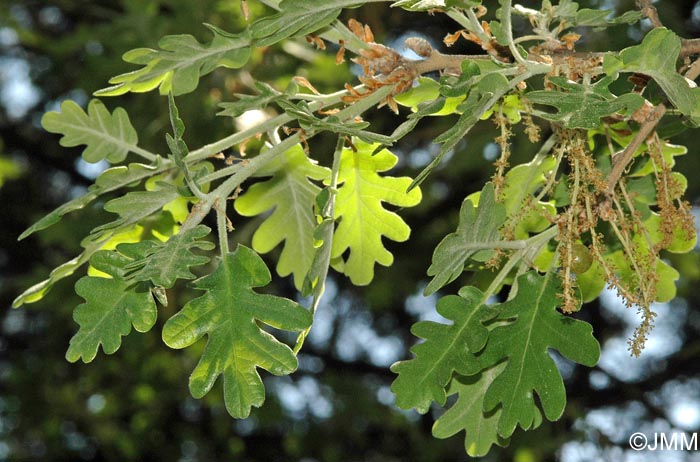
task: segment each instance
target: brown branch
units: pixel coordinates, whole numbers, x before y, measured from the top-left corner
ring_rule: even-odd
[[[624,170],[633,157],[634,154],[644,141],[649,137],[656,127],[666,111],[665,104],[659,104],[648,115],[640,127],[636,135],[623,151],[613,157],[613,166],[607,180],[607,193],[612,194],[615,186],[619,180]]]
[[[698,58],[689,66],[684,76],[689,80],[693,80],[697,79],[700,74],[700,58]]]
[[[653,5],[651,0],[637,0],[637,5],[640,10],[651,22],[654,28],[664,27],[662,23],[659,18],[657,9]]]
[[[470,55],[450,55],[441,53],[437,51],[433,50],[429,57],[423,60],[415,61],[411,60],[407,60],[413,68],[417,74],[423,74],[439,70],[442,70],[449,73],[461,73],[461,63],[467,59],[490,59],[491,55],[486,54]]]
[[[700,39],[695,39],[683,39],[681,43],[680,58],[687,57],[693,55],[700,55]]]
[[[652,24],[654,28],[665,27],[659,17],[656,7],[652,5],[652,0],[637,0],[636,3],[642,14],[648,18]],[[700,39],[682,39],[681,45],[680,56],[682,58],[693,55],[700,54]]]

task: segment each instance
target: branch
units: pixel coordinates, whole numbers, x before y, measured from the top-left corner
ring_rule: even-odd
[[[697,79],[700,74],[700,58],[698,58],[689,66],[684,76],[689,80],[693,80]]]
[[[654,130],[667,110],[664,104],[659,104],[650,112],[645,120],[641,125],[638,132],[632,140],[621,153],[615,155],[613,159],[613,167],[607,181],[607,193],[611,194],[627,165],[631,160],[635,152]]]
[[[649,19],[652,24],[654,28],[664,27],[662,23],[659,18],[657,9],[653,5],[651,0],[637,0],[637,5],[641,12],[643,14]]]
[[[681,43],[680,57],[687,57],[692,55],[696,55],[700,54],[700,39],[683,39]]]
[[[464,60],[471,59],[490,59],[491,55],[486,54],[468,55],[452,55],[444,54],[433,49],[432,52],[426,59],[417,61],[411,60],[407,60],[406,64],[412,68],[419,75],[435,71],[442,71],[455,74],[461,74],[461,64]]]

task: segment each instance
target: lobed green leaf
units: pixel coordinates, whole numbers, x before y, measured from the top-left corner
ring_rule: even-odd
[[[621,112],[629,116],[644,104],[644,98],[637,94],[629,93],[616,97],[607,88],[615,79],[609,76],[591,84],[581,84],[569,81],[564,77],[550,77],[550,81],[563,91],[540,90],[527,93],[526,98],[531,102],[555,107],[558,111],[552,114],[542,113],[541,116],[549,120],[560,122],[568,128],[593,129],[600,127],[600,118]]]
[[[163,329],[163,341],[172,348],[180,349],[190,346],[206,334],[208,339],[200,360],[190,377],[189,387],[193,397],[200,398],[210,391],[218,377],[222,374],[225,404],[228,411],[235,419],[248,417],[252,406],[260,407],[265,399],[264,386],[256,368],[262,368],[276,375],[288,374],[297,369],[297,360],[291,349],[261,328],[257,323],[263,323],[274,328],[299,332],[311,324],[311,314],[297,303],[282,297],[258,294],[252,288],[266,286],[272,278],[261,258],[252,249],[239,245],[236,251],[227,254],[214,272],[196,281],[195,288],[204,290],[205,294],[187,303],[181,311],[167,321]]]
[[[397,214],[384,209],[383,202],[401,207],[409,207],[417,205],[422,197],[419,189],[406,192],[412,180],[406,177],[398,178],[380,176],[379,173],[389,170],[396,164],[398,158],[386,148],[373,155],[376,145],[368,144],[355,139],[356,152],[350,149],[343,149],[338,180],[339,185],[334,216],[339,223],[334,236],[331,256],[334,260],[334,268],[348,276],[355,285],[367,285],[373,279],[375,262],[389,267],[393,262],[393,255],[383,246],[382,236],[398,242],[406,241],[410,234],[410,228]],[[344,254],[349,250],[349,255],[345,259]]]
[[[425,294],[429,295],[456,279],[463,272],[465,265],[470,258],[474,258],[480,261],[488,260],[493,254],[494,247],[501,241],[499,230],[506,218],[506,210],[504,205],[496,202],[493,184],[488,183],[484,188],[480,196],[478,208],[468,197],[463,201],[460,211],[458,228],[455,232],[448,235],[439,243],[434,252],[431,266],[427,269],[427,274],[434,277],[425,288]]]
[[[255,86],[260,93],[256,95],[234,94],[239,99],[234,102],[229,102],[219,103],[219,106],[222,110],[216,114],[222,116],[226,116],[235,118],[240,116],[247,111],[254,109],[264,109],[271,103],[279,100],[283,97],[283,93],[279,92],[269,85],[262,82],[255,82]]]
[[[412,334],[426,340],[410,349],[415,356],[413,359],[397,362],[391,366],[391,370],[399,375],[392,384],[391,389],[396,395],[396,405],[405,409],[415,408],[418,412],[423,414],[427,412],[432,401],[444,406],[446,399],[446,388],[454,372],[464,375],[474,375],[482,369],[476,354],[482,350],[487,341],[489,331],[483,324],[498,314],[497,309],[486,305],[487,295],[474,287],[463,287],[459,292],[459,296],[452,295],[441,298],[437,305],[437,313],[454,322],[448,325],[429,321],[418,322],[411,328]]]
[[[433,161],[418,175],[411,185],[411,189],[419,185],[440,163],[445,155],[453,149],[469,132],[481,118],[483,114],[496,104],[501,97],[509,90],[508,80],[500,73],[489,73],[479,79],[478,83],[474,84],[474,89],[470,90],[467,97],[456,109],[461,115],[455,125],[437,137],[434,141],[442,144],[440,151]],[[446,95],[444,85],[440,92],[445,96],[456,96],[450,91]]]
[[[484,396],[484,411],[489,412],[501,405],[502,413],[498,423],[498,433],[503,437],[510,437],[518,424],[524,429],[533,428],[538,410],[534,397],[536,393],[547,420],[556,420],[562,415],[566,402],[566,395],[562,377],[547,350],[554,349],[569,360],[591,367],[597,363],[600,355],[599,343],[592,334],[592,327],[587,323],[561,314],[556,309],[559,303],[560,281],[551,273],[544,277],[531,270],[518,278],[516,297],[503,304],[498,319],[509,322],[504,325],[498,325],[490,333],[480,360],[482,367],[491,367],[506,360],[506,366],[502,373],[496,377]]]
[[[700,118],[700,89],[678,73],[676,67],[681,47],[681,39],[671,31],[661,26],[650,31],[644,38],[641,44],[627,48],[617,53],[610,53],[606,55],[603,65],[604,72],[609,75],[613,75],[619,72],[634,72],[651,76],[660,86],[673,104],[680,112],[693,118]]]
[[[109,81],[113,86],[94,92],[98,96],[116,96],[129,92],[145,92],[158,88],[162,96],[171,92],[176,96],[191,92],[197,87],[200,77],[210,73],[218,67],[239,68],[246,64],[251,54],[249,31],[238,34],[231,34],[209,24],[204,24],[215,36],[209,44],[201,44],[192,35],[171,35],[163,37],[159,42],[160,50],[142,48],[131,50],[123,55],[123,60],[130,63],[142,65],[141,69],[116,76]]]
[[[340,14],[342,9],[358,7],[369,2],[365,0],[330,0],[323,2],[319,2],[312,0],[283,0],[279,5],[280,11],[274,15],[259,19],[250,26],[251,33],[256,45],[260,47],[269,46],[289,37],[303,36],[311,34],[330,25]],[[387,0],[368,0],[372,1],[389,1]]]
[[[119,215],[119,218],[109,223],[96,227],[91,234],[92,239],[101,239],[107,232],[126,227],[136,224],[145,218],[161,210],[168,204],[181,197],[180,191],[173,185],[163,182],[158,183],[159,189],[143,191],[138,191],[130,192],[121,197],[116,198],[107,202],[104,207],[105,210]]]
[[[317,165],[305,155],[303,147],[296,145],[280,156],[276,157],[255,173],[256,177],[272,176],[269,180],[254,184],[234,201],[234,206],[237,212],[244,216],[255,216],[272,210],[255,232],[252,239],[252,246],[257,252],[268,253],[284,241],[284,246],[278,260],[276,271],[281,276],[294,275],[295,287],[300,288],[314,258],[315,250],[313,234],[317,223],[313,209],[314,199],[321,189],[309,180],[326,180],[330,173],[329,169]]]
[[[64,135],[60,140],[61,146],[70,147],[85,145],[82,156],[87,162],[96,162],[105,159],[114,164],[123,161],[128,153],[135,150],[138,140],[138,136],[130,121],[127,112],[122,108],[116,108],[111,115],[102,102],[94,98],[88,105],[87,113],[75,102],[67,100],[62,103],[60,112],[48,112],[42,118],[42,126],[49,132]]]
[[[116,166],[106,170],[98,177],[94,185],[89,186],[87,193],[60,206],[36,222],[22,233],[17,240],[21,240],[36,232],[47,228],[60,221],[63,216],[69,213],[83,208],[95,199],[101,195],[123,187],[129,186],[153,175],[158,170],[158,166],[148,166],[143,164],[133,163],[126,166]]]
[[[509,441],[498,434],[498,423],[501,416],[501,409],[497,408],[489,412],[483,412],[483,405],[484,395],[493,381],[503,370],[506,364],[502,363],[471,376],[465,377],[457,376],[452,379],[448,394],[458,394],[457,402],[436,420],[432,428],[432,436],[441,439],[447,438],[464,430],[466,435],[464,440],[466,453],[473,457],[480,457],[486,455],[494,443],[504,448]]]
[[[213,243],[202,239],[212,231],[205,225],[199,225],[176,234],[164,242],[149,240],[133,243],[121,244],[117,246],[117,251],[134,259],[125,266],[125,279],[136,282],[141,281],[151,281],[155,286],[167,289],[173,287],[177,279],[194,279],[195,275],[190,272],[190,267],[203,265],[209,262],[209,257],[192,253],[192,249],[210,250],[215,247]]]
[[[95,358],[100,344],[107,355],[117,351],[121,344],[121,337],[129,334],[132,326],[139,332],[145,332],[151,329],[155,323],[157,315],[156,305],[149,289],[124,279],[124,269],[131,259],[112,251],[98,251],[90,260],[92,266],[110,276],[109,278],[85,276],[76,283],[76,293],[86,300],[74,310],[74,320],[80,325],[80,329],[72,338],[65,358],[72,363],[82,358],[83,362],[90,362]]]

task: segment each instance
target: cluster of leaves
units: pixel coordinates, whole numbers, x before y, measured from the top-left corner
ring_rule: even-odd
[[[203,294],[189,301],[163,326],[162,339],[171,348],[186,348],[207,335],[207,344],[189,382],[192,396],[203,397],[222,375],[226,409],[236,418],[245,417],[265,400],[259,367],[277,375],[293,373],[331,267],[358,286],[372,282],[375,264],[390,266],[394,259],[382,238],[398,242],[409,240],[411,229],[391,207],[413,207],[421,201],[420,186],[477,124],[489,118],[499,127],[501,152],[491,183],[463,200],[457,228],[435,248],[425,293],[432,294],[474,272],[473,283],[439,299],[436,310],[451,323],[418,322],[411,331],[423,341],[411,349],[416,357],[392,365],[397,406],[424,413],[456,393],[457,400],[436,422],[432,432],[440,439],[466,430],[465,447],[470,456],[485,455],[493,444],[505,445],[518,426],[525,430],[561,416],[567,401],[563,383],[549,349],[583,366],[595,366],[601,350],[589,324],[570,317],[607,285],[616,288],[629,305],[638,306],[643,318],[629,348],[638,355],[653,323],[652,302],[673,299],[678,273],[661,258],[661,251],[688,252],[695,246],[696,235],[688,204],[681,199],[688,180],[673,171],[674,158],[686,149],[667,143],[655,129],[668,104],[689,127],[700,122],[700,92],[676,71],[682,40],[662,26],[649,32],[640,44],[618,52],[584,55],[570,53],[578,37],[572,27],[606,27],[640,20],[641,12],[630,12],[611,20],[607,11],[581,9],[572,1],[544,2],[538,11],[504,1],[491,22],[477,20],[489,13],[480,1],[402,0],[391,5],[413,11],[444,11],[462,27],[446,39],[449,44],[462,37],[483,47],[483,59],[443,55],[424,43],[411,42],[424,59],[414,62],[375,42],[371,32],[354,21],[349,29],[336,20],[341,11],[367,2],[358,0],[336,0],[319,5],[308,0],[266,1],[280,12],[253,22],[237,35],[209,25],[215,39],[204,45],[188,35],[163,37],[158,50],[140,48],[124,54],[124,60],[144,67],[112,79],[113,86],[96,93],[103,96],[157,89],[168,95],[172,133],[165,135],[170,154],[153,153],[139,146],[137,133],[123,109],[108,110],[99,100],[91,101],[86,112],[70,100],[41,120],[46,130],[62,135],[63,146],[84,146],[83,159],[111,163],[84,195],[58,208],[23,232],[21,239],[46,228],[108,193],[124,192],[103,206],[118,218],[94,229],[82,242],[83,252],[15,299],[15,306],[40,300],[53,285],[89,262],[88,274],[78,281],[75,291],[86,301],[73,312],[79,327],[65,356],[70,361],[93,361],[100,346],[107,355],[116,351],[132,326],[141,333],[155,326],[158,304],[167,305],[167,289],[190,278]],[[258,125],[190,151],[173,96],[193,91],[202,76],[219,67],[244,67],[254,49],[309,35],[311,43],[331,42],[356,53],[365,73],[362,86],[323,95],[304,79],[294,79],[283,92],[259,82],[256,93],[221,104],[221,116],[238,117],[255,108],[278,112]],[[387,175],[399,160],[388,148],[430,116],[453,116],[456,123],[434,140],[441,145],[436,158],[414,179]],[[272,276],[260,256],[281,246],[275,272],[282,277],[292,275],[297,290],[313,299],[308,309],[291,300],[253,291],[270,283]],[[391,135],[372,133],[361,114],[382,104],[407,106],[412,111]],[[543,131],[549,135],[529,163],[509,167],[511,128],[519,123],[537,144]],[[250,245],[228,250],[231,227],[227,214],[229,203],[243,217],[261,216]],[[331,166],[320,166],[307,141],[322,131],[338,136]],[[527,16],[534,32],[522,40],[512,38],[512,15]],[[663,91],[625,85],[621,74],[643,74]],[[271,328],[298,333],[296,345],[287,345],[272,335]],[[233,147],[246,156],[230,154],[220,166],[210,159]],[[212,211],[216,218],[216,238],[203,222]],[[438,81],[419,75],[433,70],[445,71]]]

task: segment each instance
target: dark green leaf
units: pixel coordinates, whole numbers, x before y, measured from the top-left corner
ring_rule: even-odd
[[[53,211],[42,218],[24,231],[17,239],[21,240],[36,232],[49,227],[58,222],[65,215],[71,212],[81,209],[98,197],[103,194],[138,182],[153,175],[157,167],[134,163],[127,166],[116,166],[104,171],[98,178],[95,184],[90,186],[87,193],[60,206]]]
[[[488,329],[482,324],[497,315],[497,310],[485,304],[488,296],[474,287],[463,287],[459,292],[459,296],[452,295],[441,298],[437,305],[437,313],[454,322],[448,325],[429,321],[422,321],[414,324],[411,330],[413,334],[426,340],[410,349],[416,356],[412,359],[395,363],[390,369],[398,375],[390,388],[397,396],[396,404],[403,409],[415,408],[420,413],[426,413],[432,401],[444,406],[446,398],[446,388],[454,372],[464,375],[471,375],[477,373],[481,367],[475,354],[483,348],[488,336]]]
[[[362,130],[369,126],[369,122],[363,121],[359,122],[343,121],[334,116],[330,116],[323,119],[315,117],[305,102],[294,103],[285,99],[280,99],[275,102],[289,115],[298,121],[302,129],[309,131],[330,131],[334,133],[358,138],[368,143],[381,143],[385,145],[389,145],[393,144],[393,140],[388,136]]]
[[[557,107],[558,112],[554,114],[540,114],[545,118],[562,123],[569,128],[594,129],[600,126],[600,118],[620,112],[630,115],[644,104],[644,98],[637,94],[630,93],[617,97],[608,91],[608,86],[615,80],[608,76],[591,85],[581,84],[569,81],[563,77],[551,77],[550,81],[565,91],[540,90],[527,93],[526,98],[533,103]]]
[[[623,14],[617,17],[609,18],[609,17],[613,10],[598,10],[585,8],[578,11],[574,23],[571,25],[591,27],[604,27],[622,24],[632,24],[644,18],[644,14],[638,10],[633,10],[627,11]]]
[[[104,231],[108,231],[138,223],[141,220],[163,209],[164,206],[178,198],[180,194],[176,186],[166,183],[159,183],[160,189],[149,191],[140,191],[130,192],[123,196],[109,201],[105,204],[104,209],[109,212],[120,214],[118,219],[94,229],[92,233],[93,237],[98,238],[102,235]]]
[[[533,427],[538,412],[534,397],[536,393],[545,415],[550,420],[556,420],[562,415],[566,402],[566,395],[563,381],[555,363],[547,351],[552,348],[570,360],[591,367],[597,363],[600,355],[600,346],[592,334],[592,328],[588,323],[560,314],[556,308],[560,301],[560,281],[551,273],[544,277],[531,270],[518,278],[517,295],[509,301],[504,303],[498,319],[510,321],[505,325],[499,325],[492,330],[480,359],[482,367],[491,367],[505,360],[507,364],[503,372],[493,381],[484,398],[484,409],[487,413],[501,404],[502,414],[498,424],[498,434],[508,438],[519,424],[524,430]]]
[[[258,366],[276,375],[288,374],[297,369],[297,359],[290,348],[262,329],[257,323],[263,323],[277,329],[300,331],[311,325],[311,314],[301,306],[291,300],[271,295],[263,295],[253,292],[252,288],[266,286],[272,278],[261,258],[252,250],[240,245],[235,252],[227,254],[213,273],[195,282],[195,287],[206,292],[201,296],[187,303],[181,311],[167,321],[163,329],[163,340],[168,346],[178,349],[188,347],[205,335],[209,338],[200,360],[190,377],[190,391],[194,397],[200,398],[210,391],[219,375],[223,375],[223,388],[226,408],[233,417],[244,418],[248,416],[252,406],[259,407],[263,403],[265,394],[262,381],[257,371]]]
[[[635,72],[651,76],[664,91],[675,107],[684,114],[694,118],[700,118],[700,89],[692,86],[690,82],[677,72],[676,67],[681,47],[681,40],[677,35],[665,28],[659,27],[652,30],[645,36],[641,44],[627,48],[616,54],[610,53],[606,55],[603,65],[604,71],[610,75],[620,72]]]
[[[403,0],[399,0],[391,4],[391,7],[400,7],[408,11],[416,12],[417,11],[428,11],[437,9],[441,10],[445,10],[451,7],[463,8],[472,8],[478,6],[482,3],[481,0]]]
[[[220,116],[238,117],[247,111],[254,109],[264,109],[269,104],[282,98],[282,94],[269,85],[262,82],[256,82],[255,85],[260,93],[256,95],[234,94],[239,99],[235,102],[228,102],[220,103],[219,106],[223,110],[216,114]]]
[[[368,2],[365,0],[331,0],[320,2],[313,0],[284,0],[279,4],[280,10],[277,14],[260,19],[251,25],[251,32],[257,46],[261,47],[272,45],[288,37],[309,35],[331,24],[340,14],[343,8],[354,8]],[[373,1],[389,1],[387,0],[369,0]]]
[[[508,440],[498,435],[498,424],[501,414],[501,407],[497,408],[490,412],[484,413],[483,408],[483,398],[488,388],[496,377],[505,369],[505,363],[501,363],[478,374],[466,377],[457,376],[452,379],[448,395],[458,394],[458,400],[433,424],[432,433],[434,437],[442,439],[447,438],[463,430],[466,432],[464,441],[466,452],[473,457],[480,457],[486,455],[494,443],[503,447],[508,444]]]

